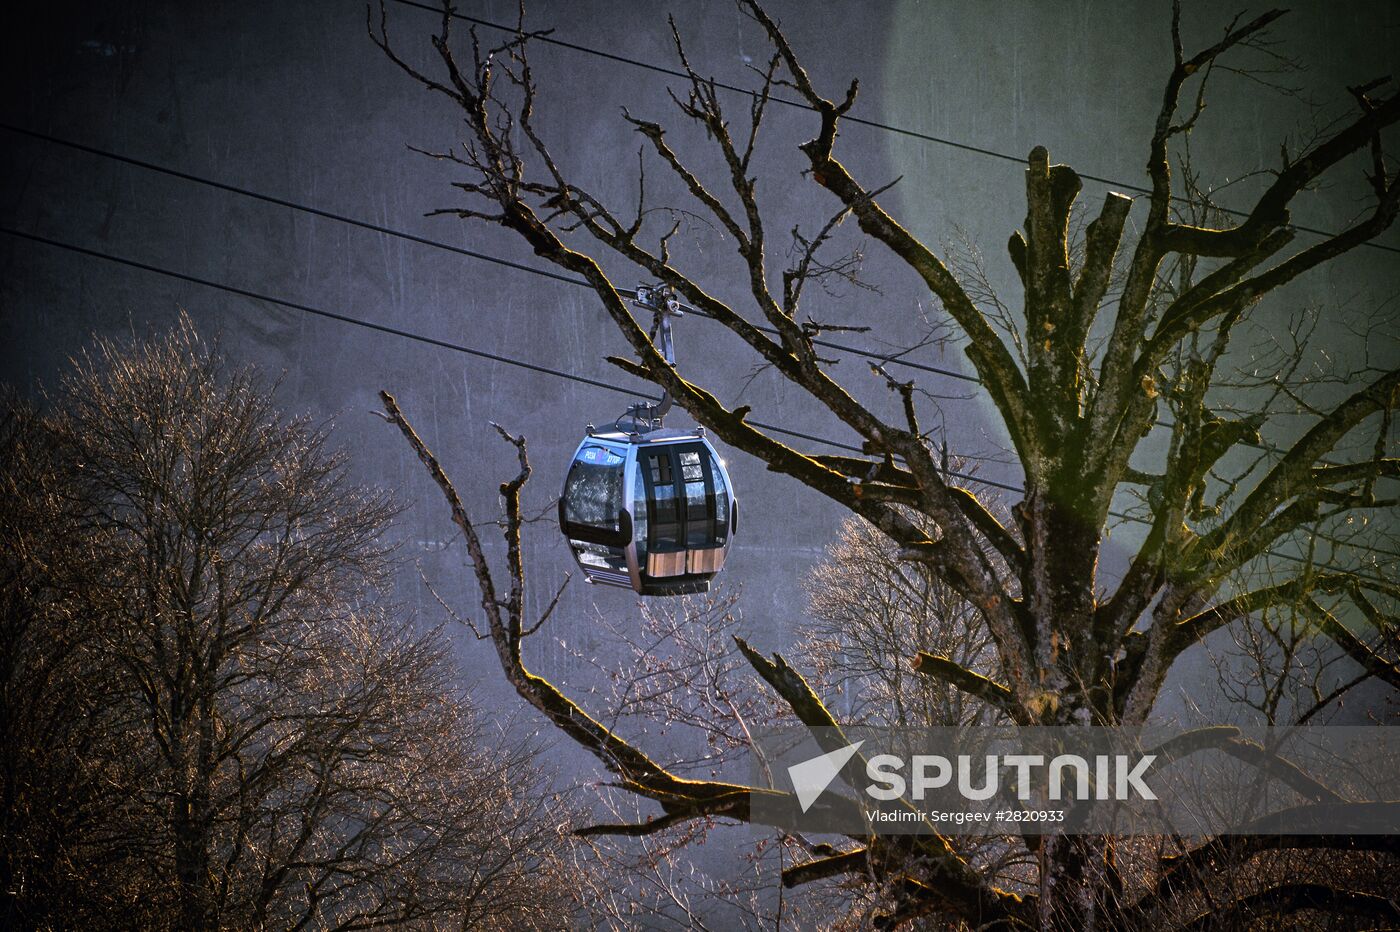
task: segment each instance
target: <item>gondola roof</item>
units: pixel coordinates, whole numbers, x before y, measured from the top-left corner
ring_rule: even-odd
[[[594,430],[589,432],[588,438],[622,444],[648,444],[675,441],[699,440],[705,438],[705,431],[701,428],[692,427],[688,429],[678,428],[661,428],[642,433],[628,432],[615,429],[602,431]]]

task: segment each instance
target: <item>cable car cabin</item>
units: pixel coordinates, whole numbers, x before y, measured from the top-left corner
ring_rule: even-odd
[[[601,431],[584,439],[573,457],[559,504],[559,522],[578,564],[589,582],[630,588],[643,596],[667,596],[708,591],[710,581],[722,568],[737,525],[737,505],[724,464],[701,432],[661,428],[643,435]]]

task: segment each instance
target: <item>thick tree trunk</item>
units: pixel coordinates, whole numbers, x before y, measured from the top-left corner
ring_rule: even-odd
[[[215,928],[212,891],[210,883],[207,822],[203,817],[208,808],[207,793],[179,794],[175,800],[172,824],[174,839],[176,876],[179,887],[180,909],[180,928],[188,930],[211,930]]]
[[[196,739],[185,747],[189,762],[183,775],[184,785],[176,796],[172,818],[177,882],[179,887],[181,928],[193,932],[217,929],[218,922],[210,863],[212,828],[211,790],[213,778],[213,708],[212,689],[204,688],[197,703],[191,703],[197,720],[192,723]]]
[[[1099,548],[1099,537],[1083,495],[1032,492],[1018,508],[1028,555],[1023,582],[1031,645],[1044,701],[1031,708],[1032,718],[1046,724],[1087,725],[1101,720],[1102,698],[1092,694],[1106,646],[1093,643],[1094,584]]]

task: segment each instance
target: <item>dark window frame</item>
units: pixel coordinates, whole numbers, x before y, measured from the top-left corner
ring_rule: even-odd
[[[642,475],[645,489],[648,525],[646,546],[648,553],[682,552],[692,549],[708,549],[724,545],[718,540],[716,512],[716,477],[710,460],[711,452],[705,444],[698,442],[659,444],[653,447],[639,447],[637,455],[638,467]],[[694,452],[699,459],[705,491],[705,517],[701,519],[706,526],[705,540],[699,547],[693,548],[689,545],[691,518],[681,453]],[[658,529],[663,523],[657,519],[657,499],[655,488],[657,484],[672,486],[676,520],[669,523],[676,527],[675,539],[664,537],[658,541]],[[653,480],[653,460],[659,457],[667,464],[670,482],[658,482]]]

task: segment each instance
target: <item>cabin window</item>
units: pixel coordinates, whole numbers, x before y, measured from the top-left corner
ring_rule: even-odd
[[[616,532],[620,530],[620,515],[624,506],[624,469],[625,457],[620,453],[603,446],[589,444],[580,449],[567,477],[564,494],[564,518],[566,522],[604,531]]]

